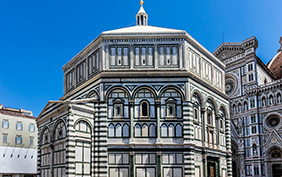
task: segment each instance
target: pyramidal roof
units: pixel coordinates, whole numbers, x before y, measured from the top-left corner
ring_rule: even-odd
[[[174,29],[166,28],[151,26],[143,26],[139,25],[141,26],[135,26],[123,28],[103,32],[102,34],[106,35],[125,34],[130,34],[147,33],[177,33],[186,34],[186,31],[182,30],[178,30]]]

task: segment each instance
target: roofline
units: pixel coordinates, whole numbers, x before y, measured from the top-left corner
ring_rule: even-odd
[[[37,117],[26,115],[17,114],[9,111],[1,110],[0,109],[0,114],[10,115],[11,116],[20,117],[33,119],[37,119]]]
[[[271,66],[275,58],[277,58],[277,56],[281,53],[282,53],[280,50],[270,61],[266,64],[268,68]]]
[[[42,115],[43,114],[50,104],[54,103],[58,103],[59,105],[59,103],[63,105],[73,104],[80,103],[95,101],[99,100],[97,99],[99,98],[87,98],[85,99],[73,100],[57,101],[48,101],[48,102],[43,109],[39,115],[36,119],[37,122],[41,117]]]
[[[190,42],[196,46],[197,46],[201,48],[199,50],[206,54],[208,57],[213,59],[221,68],[225,68],[225,64],[216,57],[215,58],[214,54],[209,51],[197,41],[190,35],[184,30],[179,30],[179,32],[174,32],[154,33],[120,33],[114,34],[116,33],[110,34],[104,34],[102,33],[91,42],[68,62],[63,66],[63,71],[65,71],[71,64],[91,50],[94,46],[98,45],[102,40],[107,39],[117,39],[121,38],[125,39],[125,37],[127,38],[131,38],[137,36],[146,36],[146,38],[150,38],[154,36],[158,38],[171,38],[172,36],[170,35],[174,35],[173,37],[177,37],[186,39],[189,43]],[[161,34],[162,36],[159,35]]]

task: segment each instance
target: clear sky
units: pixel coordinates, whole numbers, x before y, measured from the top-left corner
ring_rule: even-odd
[[[66,63],[102,32],[129,26],[135,23],[135,16],[140,7],[139,0],[48,0],[0,0],[0,101],[5,107],[22,108],[33,111],[37,117],[49,100],[58,100],[63,94],[63,75],[62,66]],[[259,47],[256,54],[266,63],[276,54],[279,47],[279,39],[282,34],[282,0],[169,0],[144,0],[144,8],[148,15],[150,25],[155,26],[185,30],[212,53],[223,41],[222,33],[224,33],[224,42],[238,42],[255,35],[259,42]]]

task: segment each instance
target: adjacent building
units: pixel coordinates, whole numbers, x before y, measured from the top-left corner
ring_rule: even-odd
[[[17,109],[5,107],[0,103],[0,120],[1,124],[0,131],[0,177],[34,177],[37,173],[37,139],[38,135],[37,131],[36,120],[31,111],[21,109]]]
[[[282,74],[282,36],[280,39],[281,46],[274,58],[266,66],[256,54],[256,50],[258,46],[258,42],[255,37],[251,37],[238,43],[223,43],[212,53],[217,57],[226,65],[225,83],[226,93],[230,98],[231,120],[232,164],[234,177],[253,176],[277,177],[282,176],[282,104],[281,100],[282,90],[282,82],[281,78]]]
[[[67,176],[132,177],[151,177],[228,176],[232,176],[231,141],[229,106],[228,97],[225,93],[225,64],[217,58],[187,33],[185,31],[151,26],[148,25],[148,16],[143,7],[143,1],[141,1],[141,7],[136,17],[136,26],[104,32],[95,39],[73,58],[63,67],[64,75],[64,95],[57,101],[49,101],[38,117],[37,121],[39,134],[38,157],[38,176],[47,177]]]

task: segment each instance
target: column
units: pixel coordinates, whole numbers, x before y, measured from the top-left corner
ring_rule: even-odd
[[[158,152],[156,153],[157,155],[157,177],[161,177],[161,156],[162,152]]]
[[[157,141],[157,144],[161,143],[160,127],[160,122],[161,114],[160,110],[161,112],[160,105],[161,107],[161,102],[160,100],[156,100],[155,102],[156,108],[156,117],[157,115],[156,119],[157,119],[156,125],[156,129],[157,133],[156,132],[157,137],[155,138],[157,138],[156,143]]]
[[[154,67],[157,68],[158,68],[159,63],[158,60],[158,45],[156,44],[154,44]]]
[[[129,117],[130,115],[130,139],[129,143],[134,143],[134,129],[133,124],[134,126],[134,120],[133,122],[134,118],[134,100],[129,100],[129,105],[130,113]]]
[[[208,171],[207,167],[208,169],[207,162],[207,154],[203,154],[203,164],[204,176],[207,177],[208,176],[208,172],[206,171]]]
[[[206,134],[205,123],[205,115],[204,117],[205,113],[205,110],[206,112],[205,108],[201,108],[201,112],[202,126],[202,146],[205,147]]]
[[[130,156],[130,176],[133,177],[134,177],[134,158],[135,152],[131,151],[133,152],[129,152]]]
[[[133,52],[134,48],[133,44],[130,44],[130,69],[133,69],[134,67],[134,50]]]

